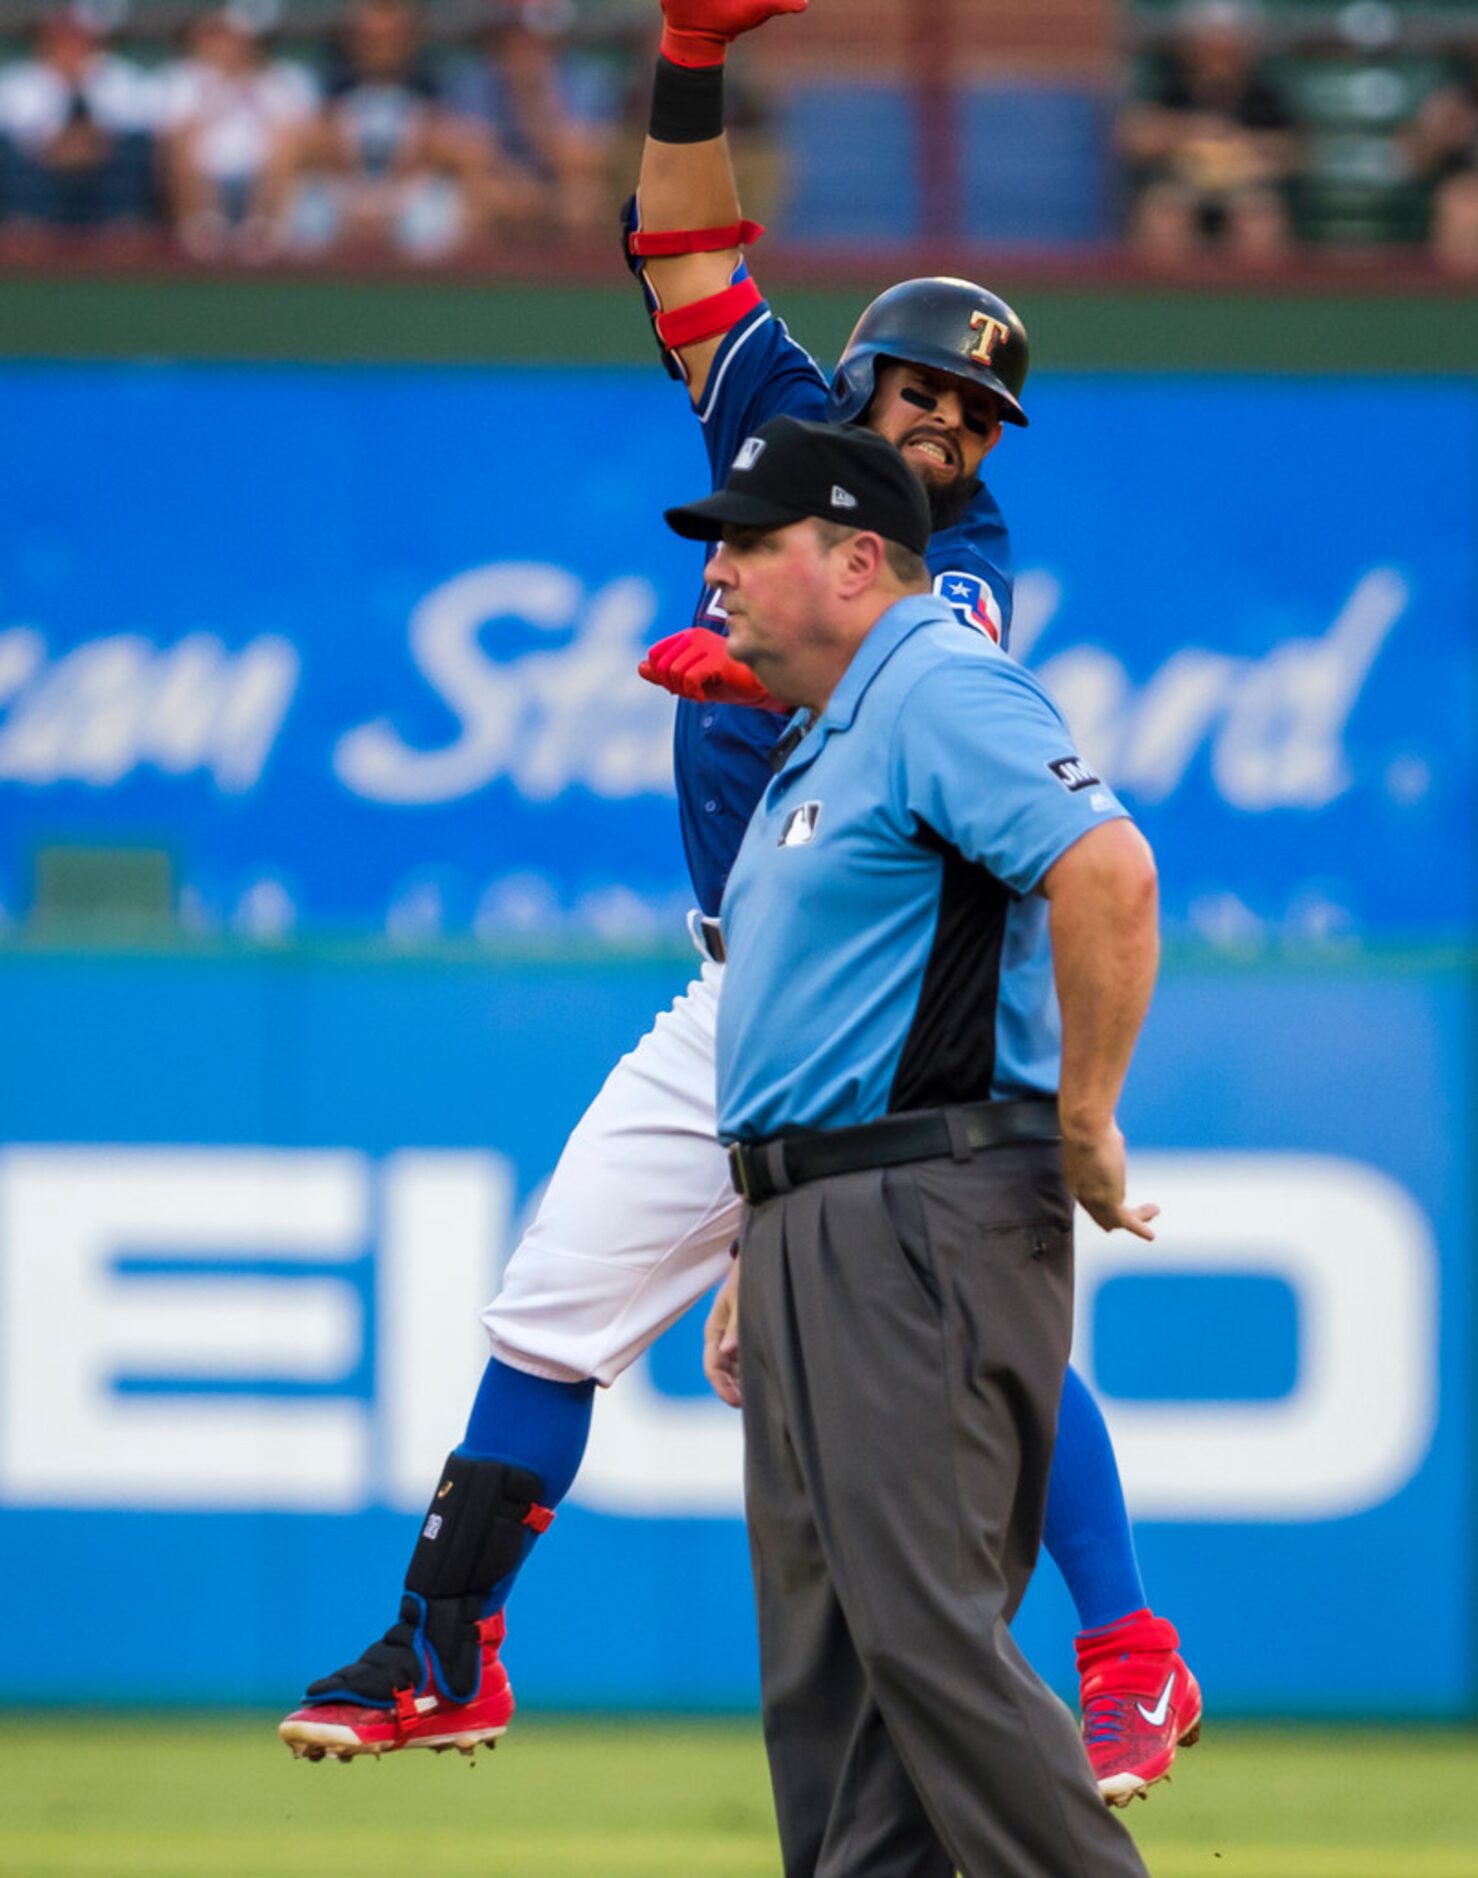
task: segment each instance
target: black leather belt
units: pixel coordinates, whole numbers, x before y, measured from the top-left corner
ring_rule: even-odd
[[[752,1205],[809,1182],[834,1175],[937,1158],[968,1160],[975,1151],[1015,1142],[1059,1140],[1060,1132],[1056,1102],[1050,1099],[1025,1099],[905,1112],[847,1128],[779,1136],[760,1142],[735,1142],[728,1148],[732,1185]]]

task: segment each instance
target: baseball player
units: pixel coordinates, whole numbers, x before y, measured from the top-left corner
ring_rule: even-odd
[[[596,1385],[607,1386],[728,1271],[740,1210],[716,1136],[714,1038],[723,954],[717,914],[730,867],[785,730],[784,709],[725,650],[722,611],[712,590],[702,593],[692,625],[652,647],[641,673],[678,694],[674,761],[682,836],[698,906],[689,923],[703,960],[694,982],[616,1067],[567,1142],[539,1209],[482,1318],[493,1351],[460,1445],[449,1455],[408,1566],[397,1623],[355,1661],[315,1683],[278,1731],[298,1755],[348,1757],[415,1746],[472,1748],[505,1732],[514,1703],[500,1655],[504,1604],[518,1571],[573,1481],[585,1448]],[[830,383],[764,302],[742,256],[761,231],[741,215],[723,131],[722,66],[729,42],[776,14],[802,11],[806,0],[664,0],[665,27],[637,193],[627,213],[626,256],[642,285],[667,371],[686,383],[718,486],[747,438],[776,413],[863,423],[893,441],[925,485],[934,529],[927,558],[934,588],[965,622],[1008,646],[1012,600],[1010,546],[1003,518],[978,473],[1006,424],[1027,424],[1020,399],[1030,356],[1025,328],[1006,302],[965,280],[923,279],[891,287],[863,312]],[[1085,1743],[1104,1798],[1115,1804],[1147,1791],[1199,1731],[1201,1701],[1171,1625],[1147,1609],[1108,1432],[1086,1387],[1071,1372],[1063,1397],[1044,1539],[1076,1602]]]

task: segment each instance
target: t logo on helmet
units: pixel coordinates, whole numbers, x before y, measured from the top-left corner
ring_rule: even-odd
[[[1009,339],[1011,330],[1006,323],[989,315],[983,311],[979,310],[972,313],[970,320],[971,330],[980,334],[979,342],[968,352],[969,359],[990,367],[995,349],[1002,341]]]

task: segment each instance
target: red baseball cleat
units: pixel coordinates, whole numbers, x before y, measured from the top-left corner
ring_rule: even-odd
[[[319,1761],[330,1755],[346,1762],[364,1753],[375,1756],[404,1748],[457,1749],[470,1756],[481,1743],[493,1744],[506,1731],[516,1706],[507,1673],[498,1656],[506,1631],[501,1611],[476,1623],[480,1642],[479,1673],[475,1691],[466,1701],[456,1701],[440,1690],[428,1656],[422,1656],[423,1676],[418,1690],[408,1685],[394,1689],[390,1702],[377,1706],[351,1700],[309,1702],[282,1721],[277,1732],[296,1757]]]
[[[1110,1626],[1080,1634],[1076,1641],[1085,1747],[1101,1794],[1110,1806],[1123,1806],[1168,1775],[1179,1747],[1194,1745],[1201,1734],[1202,1700],[1199,1685],[1178,1652],[1179,1635],[1168,1621],[1142,1609]]]

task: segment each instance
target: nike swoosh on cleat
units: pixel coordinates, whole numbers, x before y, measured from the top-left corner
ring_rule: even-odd
[[[1140,1714],[1151,1726],[1157,1727],[1163,1724],[1167,1716],[1170,1697],[1174,1686],[1175,1676],[1173,1671],[1153,1709],[1146,1708],[1142,1701],[1136,1704]]]

